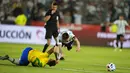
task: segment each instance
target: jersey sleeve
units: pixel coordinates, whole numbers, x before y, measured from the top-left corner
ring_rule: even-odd
[[[118,24],[118,20],[116,20],[115,22],[114,20],[114,24]]]
[[[46,14],[44,15],[47,16],[51,15],[51,10],[48,10]]]
[[[57,13],[57,20],[60,20],[60,14],[58,10]]]
[[[42,57],[48,57],[49,55],[49,54],[45,52],[46,53],[41,54],[44,56]]]
[[[126,22],[125,20],[125,25],[128,26],[127,20]]]

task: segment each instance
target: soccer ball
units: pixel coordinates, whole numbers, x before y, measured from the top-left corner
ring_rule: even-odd
[[[109,72],[114,71],[115,71],[116,67],[114,63],[109,63],[106,65],[107,71],[111,71]]]

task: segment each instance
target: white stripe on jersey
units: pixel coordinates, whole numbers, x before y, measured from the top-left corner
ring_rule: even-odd
[[[125,34],[125,26],[128,26],[128,24],[126,20],[117,20],[113,23],[116,24],[118,29],[117,30],[117,34]]]

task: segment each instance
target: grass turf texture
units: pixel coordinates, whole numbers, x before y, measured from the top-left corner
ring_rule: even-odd
[[[66,51],[68,50],[64,48],[63,50],[65,55],[65,59],[64,61],[60,61],[59,64],[54,67],[51,67],[47,66],[44,68],[36,67],[32,67],[30,63],[29,66],[17,66],[13,64],[8,61],[0,61],[0,73],[111,73],[106,70],[106,64],[110,63],[111,62],[115,64],[117,68],[113,73],[130,73],[130,49],[123,49],[123,51],[121,52],[118,51],[114,52],[114,49],[110,47],[97,47],[85,46],[81,46],[81,50],[80,52],[76,52],[75,48],[77,47],[73,46],[73,49],[70,51]],[[43,47],[43,45],[38,45],[20,44],[14,44],[4,43],[0,43],[0,56],[2,56],[6,54],[10,55],[11,57],[18,58],[20,57],[21,53],[24,48],[29,46],[34,48],[35,49],[42,51]],[[51,58],[54,58],[54,56],[52,53]]]

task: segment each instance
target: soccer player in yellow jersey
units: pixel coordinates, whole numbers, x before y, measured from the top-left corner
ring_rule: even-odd
[[[0,60],[8,60],[14,64],[22,66],[26,66],[30,63],[32,63],[32,66],[39,67],[44,67],[45,65],[54,66],[57,64],[57,61],[52,59],[49,59],[49,55],[51,55],[54,51],[54,47],[47,52],[43,53],[37,50],[32,49],[31,47],[28,47],[23,50],[23,51],[20,59],[16,59],[12,58],[7,55],[3,56],[0,56]]]

